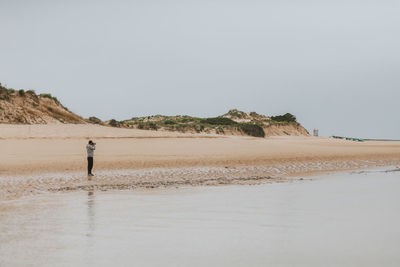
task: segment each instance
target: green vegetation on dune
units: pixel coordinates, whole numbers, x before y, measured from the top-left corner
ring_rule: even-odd
[[[114,119],[112,119],[109,121],[109,125],[113,127],[120,127],[122,125],[121,122],[118,121]]]
[[[200,119],[201,123],[205,124],[216,125],[221,125],[219,126],[225,125],[223,126],[230,125],[235,125],[238,123],[231,119],[223,117],[214,117],[216,118],[212,118]]]
[[[142,117],[134,117],[131,119],[123,121],[109,120],[108,125],[115,127],[119,127],[134,128],[146,130],[157,130],[161,129],[171,131],[204,133],[230,134],[239,133],[256,137],[265,137],[264,127],[275,124],[280,124],[297,123],[295,116],[289,113],[280,116],[268,117],[255,112],[247,113],[237,110],[232,110],[227,113],[218,117],[202,118],[187,116],[168,116],[158,115]]]
[[[102,120],[94,116],[91,117],[89,117],[88,120],[90,123],[98,124],[102,124],[104,122],[100,121]]]
[[[287,114],[276,116],[272,116],[271,119],[272,121],[279,122],[286,122],[288,123],[293,122],[297,122],[297,120],[295,116],[289,113],[285,113]]]

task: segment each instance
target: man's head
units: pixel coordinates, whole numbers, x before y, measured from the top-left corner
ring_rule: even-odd
[[[93,143],[93,141],[91,140],[89,140],[88,144],[92,145]]]

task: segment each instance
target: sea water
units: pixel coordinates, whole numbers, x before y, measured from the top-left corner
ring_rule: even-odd
[[[47,194],[0,203],[0,266],[308,266],[400,266],[400,171],[367,171],[316,176],[299,181],[248,186],[193,187],[173,189],[169,188],[146,191],[125,191],[57,193]]]

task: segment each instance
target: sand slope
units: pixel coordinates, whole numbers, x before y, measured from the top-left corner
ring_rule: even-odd
[[[84,119],[70,111],[59,102],[58,99],[48,94],[37,95],[34,91],[28,91],[26,92],[22,90],[18,91],[7,89],[0,84],[0,123],[27,124],[37,124],[60,123],[85,123]]]

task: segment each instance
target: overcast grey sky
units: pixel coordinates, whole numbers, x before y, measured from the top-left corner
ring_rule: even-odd
[[[74,112],[86,117],[94,115],[104,119],[122,119],[151,114],[210,116],[220,115],[232,108],[272,115],[290,112],[308,129],[319,128],[322,135],[340,135],[377,138],[400,138],[399,100],[400,90],[400,1],[380,0],[375,1],[337,0],[326,1],[294,0],[230,0],[194,0],[90,1],[0,0],[0,82],[16,89],[24,88],[53,94]]]

